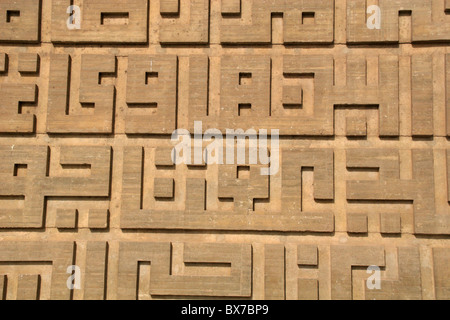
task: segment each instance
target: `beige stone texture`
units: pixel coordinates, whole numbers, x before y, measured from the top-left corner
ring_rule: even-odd
[[[450,299],[450,0],[0,0],[0,299],[62,299],[83,300],[216,298],[309,300],[352,299]],[[176,129],[188,130],[193,136],[196,122],[202,120],[202,133],[215,128],[225,134],[227,129],[279,130],[279,170],[271,176],[260,175],[269,165],[249,163],[214,164],[194,156],[210,142],[191,145],[190,164],[173,164],[171,133]],[[381,12],[381,29],[367,28],[368,6],[379,5]],[[80,29],[68,29],[69,5],[80,7]],[[380,268],[381,289],[367,287],[369,266]],[[81,278],[79,290],[67,287],[72,265],[79,267]],[[276,152],[269,142],[271,156]],[[243,149],[249,154],[249,141]]]

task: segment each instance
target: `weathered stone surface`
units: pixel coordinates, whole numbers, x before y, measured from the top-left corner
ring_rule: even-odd
[[[342,299],[450,299],[450,209],[450,0],[113,0],[1,0],[0,13],[0,299],[99,299],[218,298],[313,300]],[[228,129],[234,130],[229,148],[202,156],[205,149],[225,138]],[[371,5],[380,6],[380,29],[367,28]],[[279,168],[250,160],[253,151],[262,159],[279,154]],[[181,137],[191,144],[182,156],[171,152]],[[267,150],[253,139],[256,133],[269,135]],[[233,163],[211,163],[211,158],[222,156]],[[380,276],[380,287],[369,286],[376,274]],[[246,150],[243,162],[236,152]],[[173,163],[183,157],[191,163]],[[271,176],[262,175],[270,167]]]
[[[40,38],[41,12],[41,0],[4,0],[0,5],[0,30],[2,31],[0,34],[0,41],[17,42],[39,42]]]

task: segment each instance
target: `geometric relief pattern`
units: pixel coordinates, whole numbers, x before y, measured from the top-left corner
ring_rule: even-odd
[[[406,14],[411,18],[412,42],[444,41],[449,39],[448,29],[450,24],[450,19],[448,12],[450,5],[449,1],[434,1],[430,0],[420,1],[406,1],[402,0],[390,1],[380,0],[379,6],[384,16],[380,29],[374,31],[366,28],[366,9],[371,3],[365,0],[347,1],[347,33],[349,42],[367,42],[371,43],[376,42],[398,42],[402,40],[399,37],[399,15]]]
[[[310,200],[318,199],[333,200],[333,150],[302,150],[283,152],[282,173],[282,181],[278,175],[277,187],[270,183],[270,177],[260,175],[260,165],[250,166],[248,177],[237,176],[239,165],[223,165],[215,170],[206,165],[199,170],[183,166],[164,167],[164,159],[170,157],[170,149],[160,149],[152,150],[140,147],[131,147],[124,150],[121,228],[131,229],[185,229],[303,231],[334,232],[333,216],[330,205],[324,205],[329,209],[307,211],[302,205],[306,200],[301,197],[302,191],[301,176],[303,167],[315,167],[314,192]],[[281,201],[281,210],[275,211],[270,208],[276,208],[275,204]],[[271,192],[281,184],[281,190]]]
[[[41,6],[41,0],[31,0],[33,1],[21,0],[16,1],[10,0],[4,0],[0,5],[0,28],[2,31],[0,37],[0,41],[11,42],[9,41],[24,42],[39,42],[40,38]]]
[[[272,0],[268,1],[246,0],[0,0],[0,300],[113,300],[190,299],[297,300],[450,299],[450,212],[450,0]],[[181,154],[172,152],[179,141],[187,144]],[[230,133],[227,148],[213,149]],[[376,26],[377,12],[372,5],[378,5],[381,19]],[[267,134],[267,145],[260,141]]]
[[[0,121],[0,131],[3,133],[34,133],[36,129],[36,118],[35,114],[37,105],[39,98],[39,87],[37,79],[40,71],[40,58],[39,54],[33,53],[20,53],[16,55],[10,56],[5,53],[0,53],[0,67],[1,75],[10,81],[3,81],[0,85],[0,91],[3,98],[0,107],[0,111],[2,118]],[[16,62],[13,69],[12,61]]]
[[[0,213],[1,218],[0,227],[5,228],[40,228],[44,226],[43,218],[46,205],[46,200],[50,197],[55,198],[88,197],[92,198],[99,197],[107,198],[109,194],[110,175],[110,151],[108,147],[61,147],[59,151],[59,162],[60,170],[52,170],[48,161],[51,153],[51,148],[43,146],[16,146],[1,146],[0,151],[2,160],[1,171],[2,179],[1,196],[5,203]],[[68,213],[67,204],[58,209],[58,218],[65,220],[70,219],[70,215],[74,215],[74,212]],[[88,171],[87,175],[82,171]],[[78,170],[81,174],[76,174]]]
[[[53,0],[51,9],[52,13],[51,26],[51,40],[56,43],[61,42],[75,43],[79,42],[84,43],[123,43],[125,38],[127,43],[145,43],[147,40],[148,0],[125,0],[102,1],[84,0],[77,3],[67,0]],[[80,29],[68,29],[66,23],[68,17],[67,8],[74,4],[79,6],[81,10],[79,18],[82,24]]]

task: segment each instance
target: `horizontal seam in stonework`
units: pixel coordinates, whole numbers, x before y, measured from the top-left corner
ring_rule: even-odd
[[[167,136],[167,138],[171,138],[171,134],[144,133],[140,134],[136,134],[132,133],[128,134],[127,133],[103,134],[92,134],[88,133],[84,134],[66,132],[68,133],[35,133],[35,135],[46,136],[51,136],[51,138],[58,138],[58,136],[73,135],[74,137],[81,138],[85,135],[97,135],[100,137],[93,137],[96,138],[101,138],[105,136],[111,135],[111,139],[114,136],[127,136],[131,137],[136,136],[148,136],[148,138],[152,138],[152,136]],[[353,140],[353,136],[339,135],[322,136],[318,135],[288,135],[290,134],[282,135],[282,134],[278,137],[283,138],[290,138],[294,139],[301,138],[306,140],[310,137],[314,137],[310,140],[316,140],[321,139],[326,140],[333,137],[342,138],[350,138]],[[421,136],[398,135],[400,136],[382,137],[381,140],[392,140],[398,138],[411,138],[419,140],[414,142],[422,142],[436,138],[443,138],[450,139],[450,135],[448,136],[443,136],[439,135],[419,137]],[[355,137],[354,139],[355,141],[362,140],[366,141],[371,139],[375,139],[380,136],[375,136],[368,139],[361,138]],[[1,137],[2,134],[0,132],[0,138],[30,138],[26,137],[16,136],[7,136]]]
[[[261,233],[261,235],[279,234],[305,236],[325,237],[332,239],[338,235],[329,236],[330,233],[343,233],[347,234],[350,233],[350,238],[363,237],[363,235],[386,235],[389,237],[401,238],[401,236],[411,236],[420,237],[424,236],[436,237],[448,237],[450,241],[450,235],[428,234],[425,235],[413,233],[395,233],[391,234],[387,233],[375,232],[353,233],[348,231],[337,230],[329,232],[307,231],[269,231],[233,229],[228,230],[216,229],[170,229],[172,228],[162,229],[136,228],[124,228],[116,227],[107,229],[103,229],[84,227],[78,227],[77,230],[90,230],[95,234],[108,234],[111,230],[126,231],[132,230],[134,234],[144,233],[143,234],[155,232],[159,233],[163,232],[172,233],[180,233],[184,232],[189,233],[207,233],[205,234],[229,233],[233,234],[240,233],[248,235],[255,235],[255,233]],[[45,227],[46,230],[65,230],[59,234],[77,234],[79,231],[71,232],[72,229],[68,229],[55,227]],[[15,228],[0,228],[0,235],[16,232],[17,233],[22,233],[25,231],[15,231]],[[38,233],[32,229],[28,229],[26,233]]]
[[[235,49],[258,47],[258,48],[266,46],[277,46],[284,47],[287,49],[297,49],[293,47],[301,47],[317,49],[330,49],[326,48],[332,45],[336,45],[352,47],[362,46],[380,46],[391,47],[399,44],[403,45],[407,44],[412,45],[417,43],[409,42],[376,42],[358,43],[336,42],[332,42],[324,44],[318,43],[319,44],[309,43],[304,44],[300,43],[297,44],[271,43],[254,44],[248,43],[217,43],[213,42],[201,44],[193,43],[166,44],[164,43],[154,43],[150,44],[146,43],[141,44],[137,43],[124,44],[118,43],[106,43],[102,44],[98,42],[90,42],[74,44],[74,42],[60,42],[42,41],[38,43],[32,43],[33,45],[40,44],[51,44],[58,47],[72,47],[93,46],[97,47],[106,46],[122,46],[124,49],[143,46],[156,47],[162,46],[166,48],[186,49],[199,48],[205,47],[209,45],[215,45],[227,48],[228,49],[237,48]],[[445,45],[450,45],[450,41],[444,41],[438,43],[440,46]],[[417,45],[433,44],[433,42],[428,43],[421,43]]]

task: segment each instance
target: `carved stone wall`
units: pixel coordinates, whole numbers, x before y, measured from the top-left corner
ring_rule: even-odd
[[[203,297],[262,299],[450,299],[450,0],[0,0],[0,299],[165,299]],[[195,122],[202,121],[202,133],[212,130],[279,130],[279,170],[271,176],[261,175],[262,164],[174,164],[171,157],[173,131],[180,128],[194,133]],[[371,5],[379,6],[381,22],[378,30],[367,27]],[[368,288],[369,266],[379,267],[381,288]],[[73,265],[80,276],[72,281],[76,288],[68,288]]]

